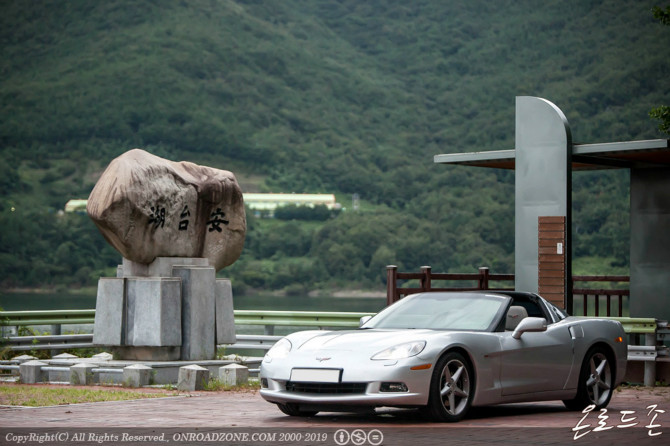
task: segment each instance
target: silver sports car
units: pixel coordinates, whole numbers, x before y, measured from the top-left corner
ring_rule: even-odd
[[[352,411],[383,406],[400,407],[419,407],[430,418],[440,421],[457,421],[463,418],[471,407],[523,401],[562,400],[568,409],[580,410],[592,404],[598,409],[607,406],[615,388],[626,374],[627,344],[621,323],[612,320],[570,317],[535,293],[497,292],[429,292],[408,296],[368,320],[362,320],[360,329],[347,331],[300,331],[281,339],[267,352],[260,369],[261,395],[266,400],[277,405],[282,412],[294,416],[311,416],[320,411]]]

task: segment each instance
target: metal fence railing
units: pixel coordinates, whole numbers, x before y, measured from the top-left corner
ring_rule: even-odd
[[[267,335],[272,335],[275,326],[284,326],[330,328],[357,328],[361,317],[374,314],[367,312],[331,312],[297,311],[245,310],[234,310],[235,325],[245,325],[264,326]],[[88,310],[57,310],[35,311],[0,311],[0,327],[39,326],[58,326],[57,330],[60,334],[60,326],[65,325],[93,324],[95,317],[95,309]]]
[[[263,326],[265,334],[237,334],[237,343],[219,346],[227,349],[238,350],[267,351],[281,336],[274,336],[274,328],[278,326],[298,329],[305,328],[326,328],[343,329],[359,327],[360,318],[375,313],[347,312],[277,311],[253,310],[234,310],[236,331],[245,326]],[[629,336],[628,361],[645,361],[645,385],[653,385],[655,368],[653,363],[659,359],[668,360],[668,349],[658,340],[670,334],[667,322],[649,318],[609,317],[622,323],[624,330]],[[55,311],[0,311],[0,328],[16,326],[52,326],[60,324],[92,324],[94,320],[95,310],[57,310]],[[0,347],[13,351],[54,350],[85,348],[94,348],[92,333],[82,334],[22,336],[6,336],[2,338]],[[5,364],[0,369],[6,369],[15,365]]]

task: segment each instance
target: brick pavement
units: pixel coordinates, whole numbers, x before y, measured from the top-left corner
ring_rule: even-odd
[[[314,442],[308,444],[335,444],[333,435],[336,430],[343,429],[352,432],[358,429],[368,433],[376,429],[384,434],[383,444],[474,444],[608,444],[663,445],[670,444],[670,388],[624,388],[616,391],[608,408],[601,432],[597,432],[598,414],[590,413],[582,424],[591,426],[576,433],[585,433],[582,439],[574,440],[575,428],[584,414],[566,411],[560,402],[517,404],[475,409],[467,419],[455,424],[425,422],[416,411],[384,408],[372,414],[341,414],[327,413],[306,419],[285,416],[274,406],[264,401],[257,393],[201,392],[176,397],[31,408],[0,407],[0,444],[8,444],[7,432],[20,428],[33,429],[82,428],[93,429],[136,428],[140,432],[172,428],[191,429],[200,432],[235,432],[247,429],[261,429],[291,432],[328,432],[330,443]],[[630,428],[618,427],[636,421],[638,426]],[[658,424],[655,428],[646,428],[651,424]],[[270,441],[256,444],[275,444]],[[218,442],[213,444],[235,444]]]

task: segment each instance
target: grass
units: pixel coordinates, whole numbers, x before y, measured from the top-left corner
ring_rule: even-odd
[[[255,380],[250,380],[248,383],[234,386],[228,385],[217,379],[211,379],[205,386],[204,390],[209,391],[215,391],[238,392],[254,392],[260,388],[260,383]]]
[[[2,384],[0,388],[0,405],[38,407],[109,401],[121,401],[148,398],[156,398],[174,396],[179,394],[175,391],[170,391],[158,389],[144,390],[136,390],[112,388],[84,388],[60,386],[56,387],[50,387],[39,385]]]
[[[122,401],[149,398],[155,398],[177,396],[183,394],[173,385],[168,385],[158,388],[151,388],[133,389],[101,386],[93,388],[62,386],[9,384],[0,384],[0,406],[17,406],[38,407],[73,404],[112,401]],[[211,379],[204,388],[205,391],[248,392],[254,392],[260,388],[260,383],[253,379],[247,384],[233,386],[227,385],[216,379]]]

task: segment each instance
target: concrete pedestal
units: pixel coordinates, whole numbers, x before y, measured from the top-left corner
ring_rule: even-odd
[[[178,390],[187,391],[203,390],[209,381],[210,371],[206,368],[196,365],[188,365],[180,368],[177,386]]]
[[[152,380],[152,376],[153,368],[140,364],[134,364],[123,369],[123,382],[126,386],[135,388],[150,385]]]
[[[198,360],[209,360],[215,357],[217,343],[232,343],[236,341],[234,322],[232,288],[229,279],[216,279],[215,269],[209,266],[206,258],[157,258],[153,263],[146,265],[124,259],[122,264],[117,268],[117,278],[103,278],[99,280],[93,343],[111,349],[117,359],[148,361]]]
[[[233,301],[232,286],[230,280],[226,279],[216,279],[216,294],[215,298],[216,310],[216,344],[234,344],[236,340]]]
[[[181,360],[213,359],[216,353],[215,334],[215,270],[209,267],[175,266],[173,270],[173,276],[181,279],[182,285],[182,311],[181,318],[183,334],[181,349]]]
[[[97,365],[89,363],[81,363],[70,367],[70,377],[69,381],[71,385],[90,385],[94,383],[94,378],[93,369],[97,367]]]
[[[46,363],[40,361],[34,360],[30,360],[20,364],[20,368],[21,384],[32,384],[39,383],[44,381],[44,376],[41,368],[47,365]]]
[[[249,376],[249,371],[248,367],[238,364],[231,364],[219,368],[219,379],[224,385],[231,386],[238,386],[242,385],[247,384]]]

